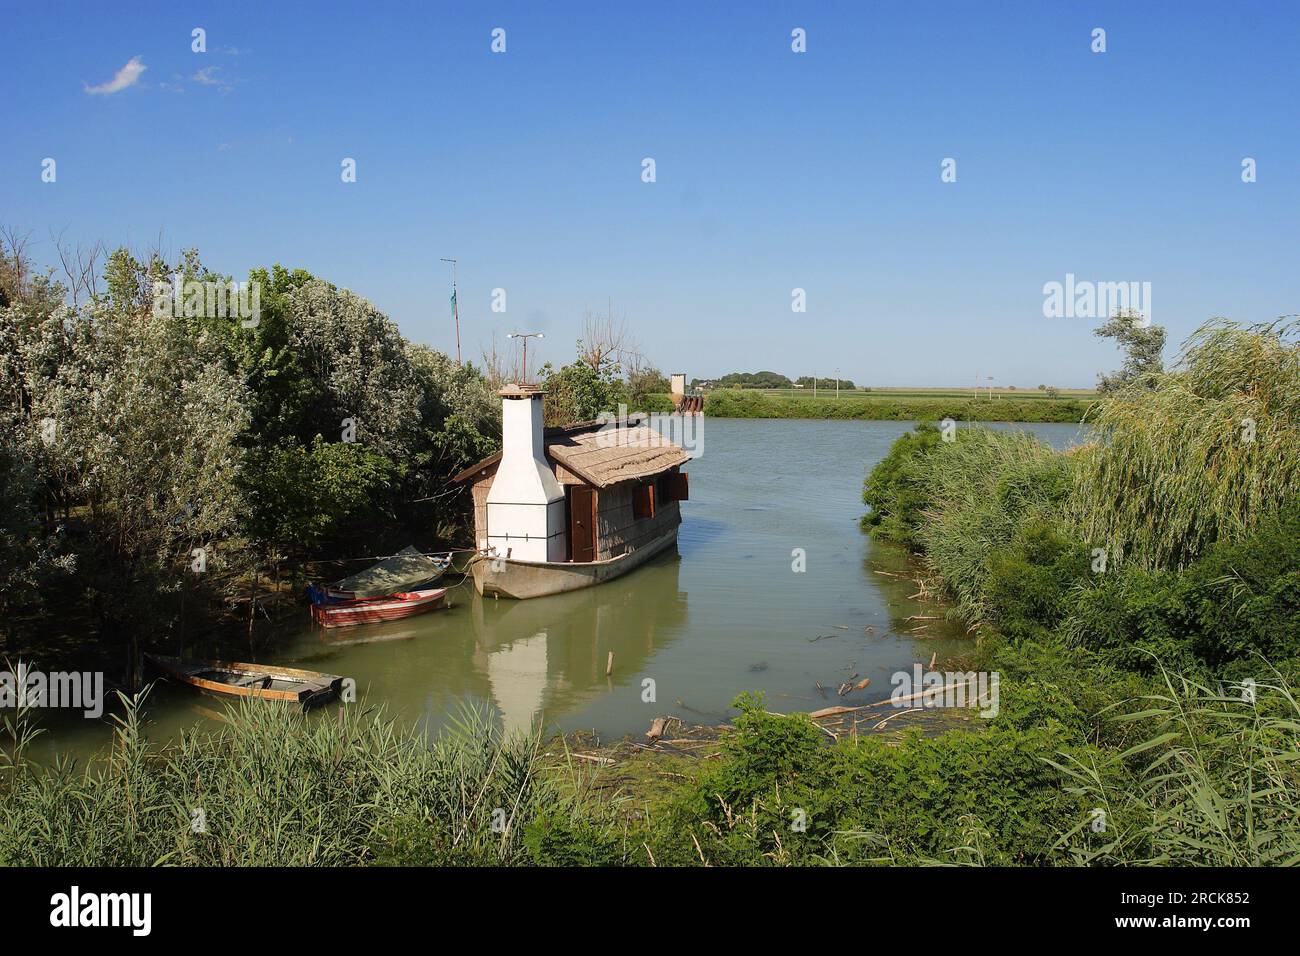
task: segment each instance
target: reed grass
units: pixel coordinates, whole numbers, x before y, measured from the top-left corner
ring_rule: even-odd
[[[1066,758],[1054,765],[1072,780],[1071,790],[1105,812],[1106,827],[1094,833],[1091,816],[1066,829],[1056,846],[1067,848],[1075,864],[1265,866],[1300,865],[1300,708],[1292,686],[1279,671],[1261,665],[1265,677],[1253,686],[1203,683],[1162,670],[1163,688],[1142,699],[1143,707],[1114,715],[1114,720],[1143,727],[1143,739],[1114,757],[1115,766],[1105,767]]]
[[[555,804],[555,789],[535,772],[540,736],[502,735],[488,712],[468,710],[432,743],[373,709],[351,704],[329,714],[305,715],[251,701],[232,706],[221,731],[189,731],[171,745],[155,748],[144,733],[143,695],[122,698],[111,750],[87,768],[63,759],[44,769],[29,762],[24,752],[32,733],[23,713],[8,723],[10,746],[0,769],[0,865],[89,866],[181,865],[254,866],[354,865],[381,862],[500,864],[523,857],[523,829],[541,807]]]
[[[1186,341],[1174,371],[1155,376],[1148,387],[1134,386],[1109,396],[1093,408],[1091,420],[1097,426],[1099,442],[1080,454],[1068,510],[1088,546],[1107,548],[1111,561],[1151,569],[1181,569],[1216,540],[1238,541],[1300,491],[1300,323],[1290,318],[1269,324],[1245,326],[1219,318],[1206,323]]]
[[[954,615],[970,626],[986,619],[991,611],[988,590],[991,562],[997,550],[1009,543],[1025,522],[1054,513],[1068,485],[1069,461],[1027,432],[967,428],[958,431],[955,442],[937,444],[925,457],[922,496],[930,503],[921,511],[922,520],[915,536],[929,567],[939,575],[956,601]]]

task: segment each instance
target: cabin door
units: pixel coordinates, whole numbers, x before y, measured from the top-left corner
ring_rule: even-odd
[[[569,487],[569,538],[571,553],[571,559],[575,562],[592,562],[595,558],[595,492],[591,487],[575,485]]]

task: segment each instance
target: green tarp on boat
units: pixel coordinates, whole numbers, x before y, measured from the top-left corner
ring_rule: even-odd
[[[332,592],[347,592],[357,598],[381,597],[407,590],[436,578],[444,572],[449,562],[449,557],[438,560],[428,557],[416,550],[414,546],[409,546],[393,556],[367,569],[342,580],[330,587]]]

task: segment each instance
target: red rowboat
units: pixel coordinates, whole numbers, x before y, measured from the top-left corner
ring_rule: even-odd
[[[312,619],[325,627],[343,627],[401,619],[444,606],[447,588],[440,588],[398,593],[383,597],[311,606]]]

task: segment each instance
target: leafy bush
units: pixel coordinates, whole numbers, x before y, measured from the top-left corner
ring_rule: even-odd
[[[1072,610],[1076,599],[1075,589],[1090,573],[1090,556],[1082,544],[1070,538],[1054,523],[1041,519],[1028,522],[1018,529],[1006,545],[991,552],[987,592],[990,609],[999,629],[1012,640],[1047,639]]]
[[[930,739],[913,733],[898,743],[872,736],[825,746],[826,738],[805,715],[779,716],[762,712],[756,699],[746,697],[735,702],[743,709],[726,744],[723,761],[683,793],[655,830],[656,860],[736,865],[835,863],[912,863],[959,859],[968,834],[964,817],[976,817],[987,836],[982,852],[989,863],[1045,862],[1062,823],[1080,813],[1080,800],[1064,791],[1063,776],[1046,761],[1060,750],[1083,754],[1057,728],[1020,729],[996,726],[954,731]]]
[[[861,520],[863,529],[880,538],[890,540],[912,547],[916,545],[915,535],[922,519],[922,513],[931,501],[925,486],[925,462],[928,455],[941,441],[941,434],[933,424],[922,422],[912,431],[905,434],[895,441],[887,455],[874,467],[865,480],[862,499],[871,509]]]
[[[1249,676],[1261,656],[1277,662],[1300,656],[1300,505],[1293,505],[1237,544],[1218,543],[1181,573],[1126,568],[1104,576],[1076,593],[1075,605],[1062,631],[1076,642],[1096,649],[1123,666],[1150,672],[1156,659],[1183,671],[1196,672],[1208,667],[1227,676],[1238,674]]]

